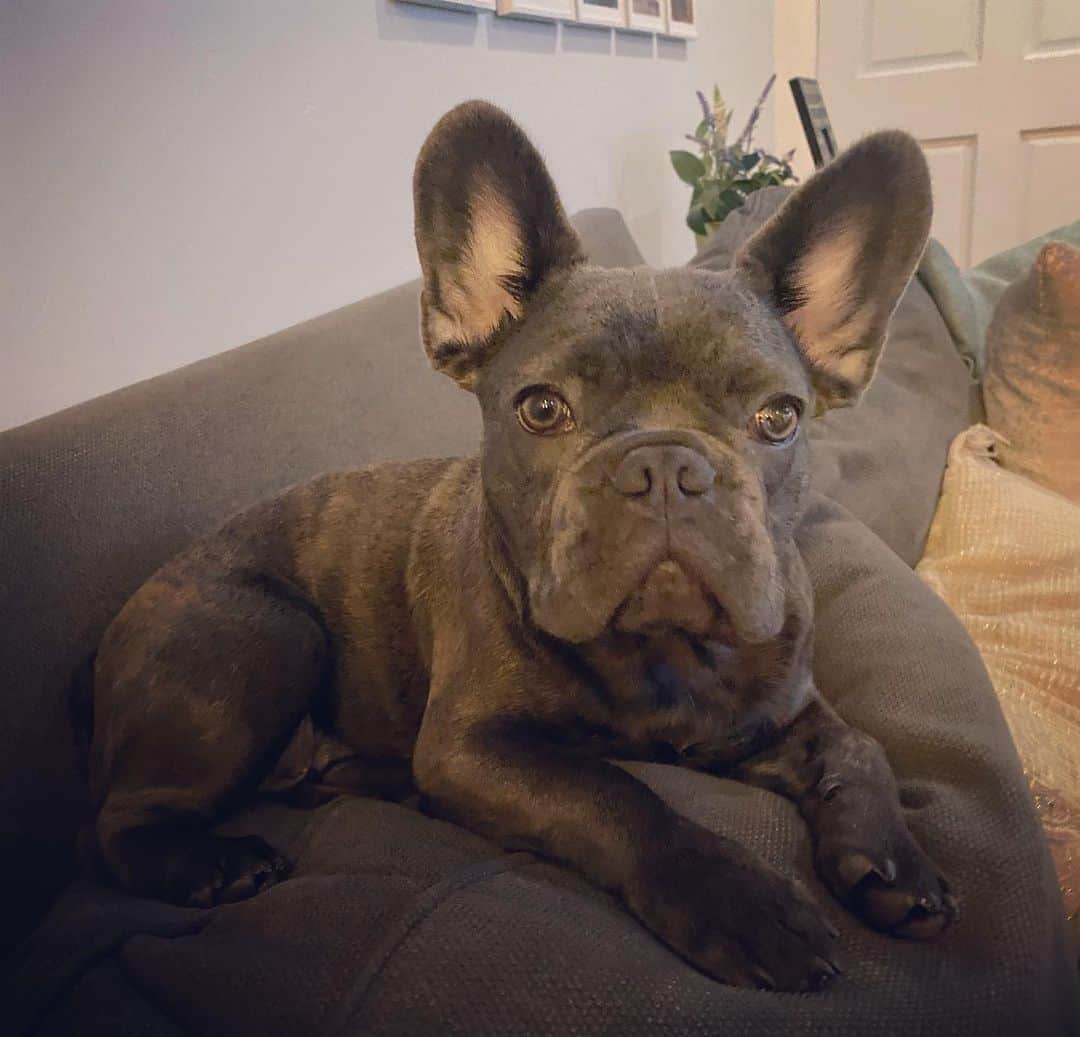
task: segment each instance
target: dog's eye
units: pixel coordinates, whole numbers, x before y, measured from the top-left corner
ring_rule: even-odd
[[[791,441],[794,437],[797,430],[802,406],[793,396],[781,395],[770,400],[755,413],[751,422],[751,432],[755,437],[764,442],[775,445],[781,445]]]
[[[564,399],[555,390],[546,387],[530,388],[519,396],[516,405],[517,414],[521,424],[528,432],[539,435],[549,435],[569,431],[574,425],[572,412]]]

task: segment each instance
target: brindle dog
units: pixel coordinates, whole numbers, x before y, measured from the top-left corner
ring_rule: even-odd
[[[323,476],[245,512],[168,563],[131,598],[108,629],[96,659],[91,773],[98,849],[113,878],[134,890],[183,904],[208,905],[245,898],[286,876],[289,865],[260,838],[214,835],[221,813],[306,745],[303,771],[327,785],[394,795],[415,786],[427,808],[509,847],[527,848],[571,866],[619,897],[646,928],[707,974],[728,983],[801,991],[833,977],[832,928],[809,893],[743,847],[684,818],[610,758],[663,758],[737,777],[792,798],[812,831],[818,872],[840,900],[876,928],[917,939],[939,934],[956,912],[944,878],[908,832],[884,751],[840,720],[816,690],[811,670],[812,592],[793,538],[808,485],[806,417],[856,400],[873,375],[890,316],[923,250],[932,213],[928,172],[917,143],[897,131],[868,136],[801,187],[744,247],[728,273],[589,267],[540,157],[518,127],[496,107],[473,101],[445,115],[422,148],[415,174],[416,239],[423,272],[422,336],[432,364],[478,396],[485,430],[480,458],[393,464]]]

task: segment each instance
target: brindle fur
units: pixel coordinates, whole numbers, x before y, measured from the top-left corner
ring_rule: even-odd
[[[478,394],[486,428],[481,458],[386,465],[323,476],[245,512],[167,564],[131,598],[108,629],[97,656],[91,770],[100,854],[113,878],[142,893],[202,906],[245,897],[285,876],[289,864],[260,839],[213,836],[211,823],[256,787],[304,786],[402,796],[417,788],[427,808],[508,846],[528,848],[571,866],[619,896],[646,927],[705,972],[726,982],[797,990],[818,986],[835,975],[829,923],[807,892],[737,844],[685,820],[611,758],[660,758],[739,777],[792,798],[812,830],[818,870],[839,898],[877,928],[918,938],[939,933],[955,912],[945,881],[908,832],[884,752],[835,716],[812,683],[812,592],[794,540],[807,479],[805,434],[781,448],[752,441],[746,425],[763,400],[783,391],[812,407],[852,402],[870,378],[891,312],[920,254],[929,220],[929,180],[916,144],[896,133],[870,137],[805,186],[743,251],[734,272],[598,270],[586,266],[540,159],[517,127],[494,107],[471,102],[440,121],[417,163],[417,240],[425,275],[423,335],[432,362]],[[535,437],[519,426],[513,405],[524,386],[556,385],[575,409],[576,428],[559,436]]]

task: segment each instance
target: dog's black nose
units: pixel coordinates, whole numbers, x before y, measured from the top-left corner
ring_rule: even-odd
[[[704,456],[692,448],[673,444],[651,444],[632,449],[625,454],[612,475],[612,483],[619,493],[628,497],[655,497],[659,500],[702,495],[710,489],[715,478],[715,471]]]

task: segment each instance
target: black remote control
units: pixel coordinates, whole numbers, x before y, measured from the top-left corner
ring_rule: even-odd
[[[789,83],[816,169],[820,169],[835,157],[838,150],[835,137],[826,109],[819,83],[813,79],[802,77],[790,79]]]

